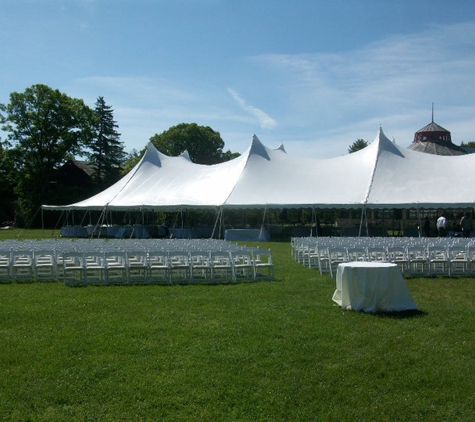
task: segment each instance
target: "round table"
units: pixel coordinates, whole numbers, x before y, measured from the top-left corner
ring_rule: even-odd
[[[417,310],[417,306],[414,301],[405,283],[400,269],[397,264],[381,262],[365,262],[360,261],[339,264],[337,269],[336,280],[336,289],[333,296],[333,300],[344,309],[351,310],[359,310],[367,312],[390,312],[412,310]]]

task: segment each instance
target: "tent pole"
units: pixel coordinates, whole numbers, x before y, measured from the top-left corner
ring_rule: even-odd
[[[219,239],[224,239],[224,207],[221,212],[220,224],[219,231]]]
[[[366,230],[366,235],[368,238],[369,234],[368,225],[366,211],[366,203],[363,207],[360,222],[358,237],[361,237],[363,222],[365,222]]]
[[[218,209],[218,210],[214,225],[213,230],[211,235],[211,239],[213,239],[215,235],[216,227],[217,227],[220,220],[221,210],[220,206]],[[219,235],[218,233],[218,237],[219,239]]]
[[[56,230],[56,227],[57,229],[59,223],[63,217],[64,213],[64,209],[63,212],[62,210],[59,218],[58,221],[57,221],[52,233],[52,236]]]
[[[418,233],[419,237],[422,237],[422,225],[420,211],[419,205],[417,204],[416,208],[417,212],[418,222]]]
[[[87,209],[86,212],[82,218],[81,221],[81,226],[84,225],[84,220],[86,219],[87,215]]]
[[[315,226],[315,237],[319,238],[318,227],[318,223],[316,214],[315,203],[312,208],[312,222],[310,236],[313,237],[313,223]]]
[[[94,229],[91,234],[91,237],[93,237],[96,230],[102,223],[104,216],[105,211],[106,213],[106,207],[104,207],[95,226]],[[100,237],[100,229],[99,231],[98,238]]]
[[[369,237],[369,230],[368,221],[366,207],[365,209],[365,215],[366,231],[366,237]]]
[[[42,233],[43,238],[44,236],[44,211],[42,207],[41,210],[41,217]]]
[[[264,208],[264,212],[263,219],[261,225],[259,237],[260,241],[262,239],[263,233],[265,222],[265,220],[267,212],[267,208],[268,207]]]

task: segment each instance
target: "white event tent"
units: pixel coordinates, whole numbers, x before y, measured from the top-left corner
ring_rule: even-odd
[[[475,200],[475,154],[456,156],[439,156],[423,153],[400,147],[388,139],[380,128],[377,135],[369,146],[357,152],[330,159],[297,158],[288,155],[282,146],[276,149],[266,148],[255,135],[250,146],[242,155],[228,162],[209,166],[191,163],[187,152],[178,157],[170,157],[160,153],[150,142],[139,163],[122,179],[104,191],[83,201],[67,205],[42,205],[43,210],[109,210],[165,210],[201,209],[300,208],[431,208],[443,207],[452,208],[473,207]]]

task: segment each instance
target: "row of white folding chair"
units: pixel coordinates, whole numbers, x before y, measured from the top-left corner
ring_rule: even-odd
[[[55,250],[36,250],[36,251],[25,249],[26,250],[17,249],[8,251],[0,250],[0,281],[5,282],[9,282],[14,281],[19,282],[23,282],[47,280],[53,281],[55,278]]]
[[[0,251],[0,281],[6,282],[15,281],[26,281],[63,280],[68,283],[81,284],[93,282],[98,283],[103,283],[126,281],[147,281],[151,278],[155,281],[168,281],[168,282],[189,280],[190,272],[186,266],[192,264],[188,257],[192,253],[198,255],[206,255],[195,251],[156,251],[152,252],[141,250],[127,252],[108,249],[104,251],[88,248],[76,248],[60,252],[53,250],[30,250]],[[221,263],[220,280],[231,280],[233,276],[231,264],[227,275],[223,275],[225,267]],[[228,256],[230,251],[213,251],[213,256]],[[244,248],[235,248],[236,257],[243,254]],[[213,280],[218,278],[215,271],[209,275]],[[207,257],[211,252],[207,251]]]
[[[404,238],[390,237],[368,238],[344,238],[321,237],[319,238],[291,238],[291,251],[292,255],[296,261],[304,265],[308,265],[311,259],[317,248],[334,247],[371,247],[426,246],[439,244],[449,246],[462,245],[469,246],[475,243],[474,239],[454,238]],[[316,255],[314,255],[314,259],[313,263],[316,263]]]
[[[270,250],[257,250],[254,255],[251,250],[237,249],[233,251],[149,251],[125,251],[89,252],[89,253],[73,251],[63,254],[62,273],[65,284],[80,284],[143,283],[165,283],[169,284],[200,281],[213,282],[270,279],[274,278],[274,270]]]
[[[460,245],[447,246],[430,245],[426,246],[405,246],[357,248],[336,247],[332,248],[319,248],[316,257],[317,265],[311,264],[315,261],[310,261],[310,265],[314,268],[318,268],[321,274],[328,273],[333,277],[336,273],[336,268],[340,263],[352,261],[373,261],[392,262],[399,266],[403,274],[408,276],[461,275],[475,275],[475,246],[467,247]]]

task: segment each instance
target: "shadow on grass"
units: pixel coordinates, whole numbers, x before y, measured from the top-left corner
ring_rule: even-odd
[[[380,312],[368,313],[371,315],[382,318],[401,319],[417,318],[422,317],[428,315],[427,312],[426,312],[416,309],[417,310],[413,310],[386,312]]]

